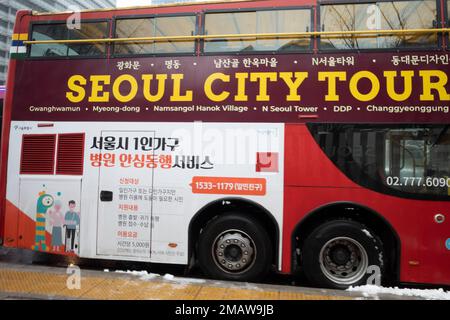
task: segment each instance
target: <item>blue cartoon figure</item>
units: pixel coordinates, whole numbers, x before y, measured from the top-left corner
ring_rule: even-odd
[[[46,214],[48,209],[53,205],[54,201],[53,197],[51,195],[47,194],[43,191],[39,193],[39,197],[37,203],[36,216],[35,239],[35,245],[31,247],[34,250],[39,250],[39,247],[43,251],[48,251],[46,243]]]
[[[65,224],[66,228],[65,243],[66,251],[74,253],[75,251],[75,241],[77,230],[79,227],[80,223],[80,219],[79,212],[74,211],[76,207],[76,203],[74,200],[70,200],[68,204],[69,206],[69,211],[66,212],[65,217]],[[70,239],[70,247],[68,246],[67,245],[67,239]]]

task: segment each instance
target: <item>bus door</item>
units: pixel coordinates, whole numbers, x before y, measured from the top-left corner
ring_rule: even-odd
[[[154,152],[151,147],[155,135],[153,131],[102,131],[99,139],[95,142],[101,151],[99,173],[98,195],[97,238],[97,255],[102,255],[149,259],[151,254],[151,246],[153,175],[153,162]]]

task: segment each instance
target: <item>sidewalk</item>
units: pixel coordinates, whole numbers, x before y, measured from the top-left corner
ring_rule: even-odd
[[[133,300],[137,299],[150,300],[275,300],[341,300],[354,299],[358,297],[358,293],[341,291],[314,289],[296,287],[254,284],[174,277],[154,277],[144,280],[132,274],[122,273],[81,270],[81,289],[68,289],[67,281],[70,276],[64,268],[47,267],[5,263],[0,263],[0,299],[89,299],[112,300],[118,299]]]

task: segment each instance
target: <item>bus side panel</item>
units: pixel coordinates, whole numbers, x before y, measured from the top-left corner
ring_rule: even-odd
[[[271,213],[282,234],[282,224],[284,161],[284,124],[190,123],[82,123],[56,122],[46,126],[38,126],[38,122],[13,122],[9,162],[7,199],[17,218],[11,224],[16,242],[10,245],[30,249],[61,254],[75,254],[82,257],[108,259],[184,264],[188,263],[188,226],[194,215],[210,203],[230,197],[239,198],[257,203]],[[21,171],[21,162],[26,167],[29,163],[22,160],[24,138],[55,137],[55,167],[46,173],[36,174]],[[77,134],[83,136],[82,173],[61,174],[58,165],[62,137],[68,134]],[[62,238],[62,246],[54,242],[55,237]],[[79,159],[79,155],[70,153],[70,159]],[[74,233],[67,231],[73,225]],[[62,225],[62,230],[54,229]]]

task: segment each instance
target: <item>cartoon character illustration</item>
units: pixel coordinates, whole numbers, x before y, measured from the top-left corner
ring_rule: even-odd
[[[50,223],[52,227],[52,242],[51,240],[52,251],[56,252],[60,251],[60,247],[62,246],[62,229],[64,222],[64,218],[63,214],[61,210],[62,204],[61,200],[55,200],[54,207],[47,212],[50,218]]]
[[[77,228],[79,228],[80,222],[79,212],[75,212],[76,204],[75,200],[70,200],[69,203],[69,211],[66,212],[65,217],[65,224],[66,228],[65,239],[65,243],[66,243],[68,238],[70,238],[70,249],[68,249],[67,244],[66,245],[66,251],[75,252],[75,240]]]
[[[46,234],[46,216],[47,210],[53,205],[54,201],[52,196],[43,191],[39,193],[39,197],[37,203],[36,215],[35,238],[35,245],[31,247],[34,250],[39,250],[39,247],[43,251],[48,251],[45,234]]]

